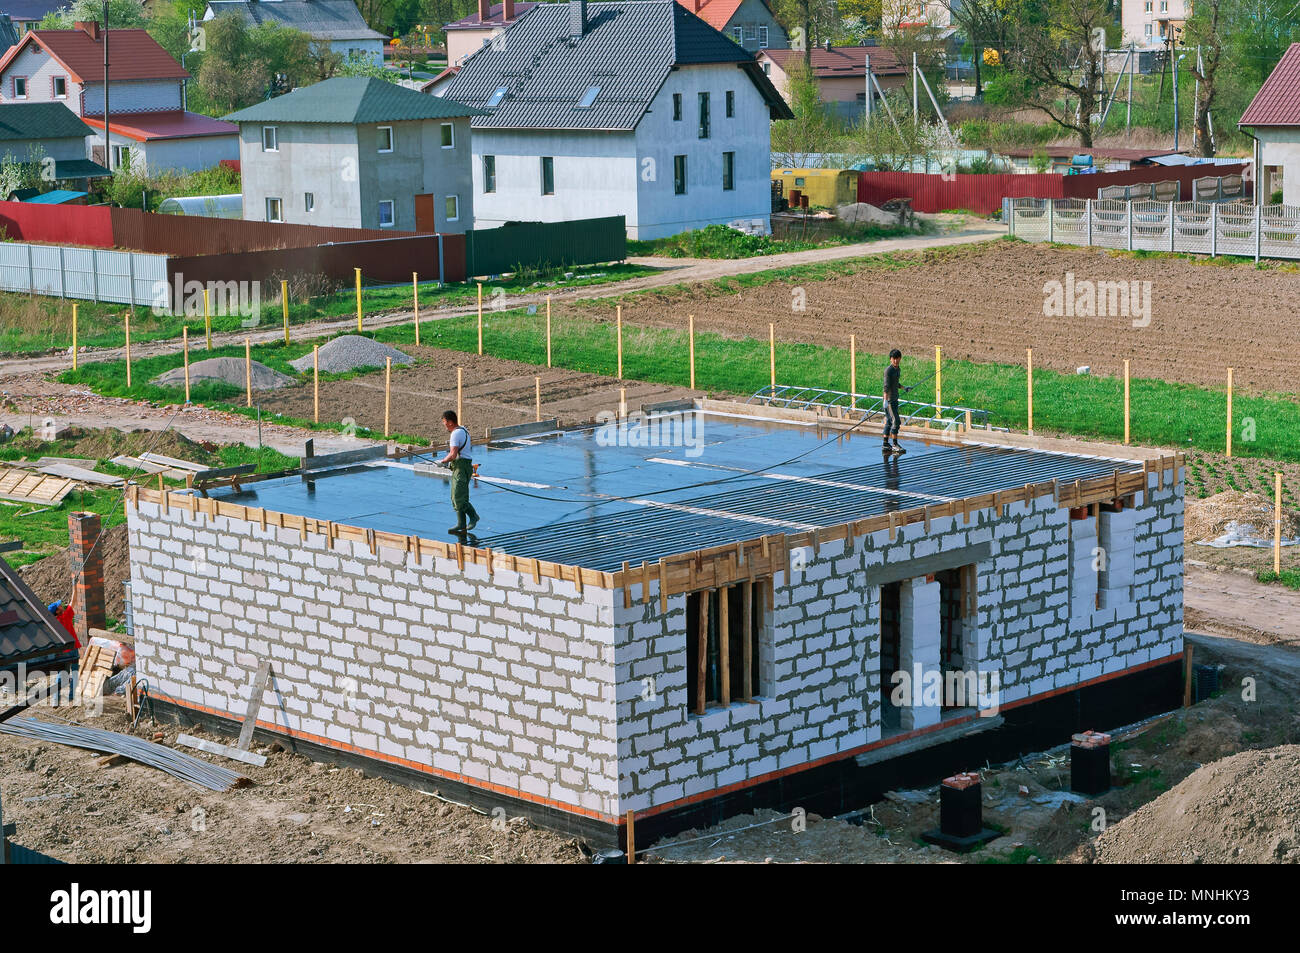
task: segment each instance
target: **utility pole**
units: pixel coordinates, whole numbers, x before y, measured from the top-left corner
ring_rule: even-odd
[[[1130,60],[1128,78],[1128,89],[1126,107],[1126,140],[1130,132],[1131,122],[1131,111],[1133,95],[1133,71],[1136,67],[1136,62],[1132,62],[1134,54],[1134,45],[1131,41],[1130,46]]]
[[[109,66],[108,1],[104,0],[102,8],[104,24],[103,35],[104,63],[104,76],[103,105],[105,156],[105,167],[111,171],[113,169],[109,118]]]
[[[919,85],[917,77],[918,73],[917,54],[913,51],[912,58],[912,110],[913,124],[915,128],[918,121],[918,103]]]
[[[871,72],[870,55],[869,53],[864,56],[865,64],[865,105],[864,128],[869,128],[871,119],[872,107],[872,81]]]
[[[1173,56],[1172,61],[1173,97],[1174,139],[1174,150],[1178,152],[1179,146],[1179,108],[1178,85],[1178,63],[1182,56]]]

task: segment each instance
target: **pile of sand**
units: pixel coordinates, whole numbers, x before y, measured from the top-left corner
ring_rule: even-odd
[[[190,364],[189,371],[191,384],[206,382],[223,382],[242,389],[246,386],[246,368],[244,360],[231,357],[218,357],[204,360]],[[294,383],[294,379],[254,360],[251,364],[251,384],[254,390],[274,389]],[[153,385],[171,387],[184,387],[185,372],[182,366],[168,371],[153,379]]]
[[[363,368],[384,367],[387,358],[391,358],[394,364],[411,364],[415,360],[408,355],[386,344],[358,335],[343,335],[332,340],[319,348],[319,368],[322,373],[346,373]],[[313,371],[313,354],[309,353],[289,363],[300,373]]]
[[[1095,842],[1095,858],[1098,863],[1255,863],[1300,862],[1300,793],[1295,780],[1300,772],[1300,746],[1290,745],[1276,748],[1243,752],[1201,767],[1176,786],[1106,830]]]
[[[873,225],[895,226],[907,223],[907,216],[898,212],[889,212],[868,203],[851,203],[836,207],[836,215],[841,222],[847,225]]]
[[[1274,502],[1260,494],[1229,490],[1201,499],[1189,499],[1185,500],[1184,530],[1186,542],[1196,542],[1214,540],[1224,535],[1232,524],[1237,524],[1238,535],[1246,535],[1271,542],[1274,535]],[[1282,514],[1282,535],[1285,540],[1300,536],[1300,513],[1284,508]]]

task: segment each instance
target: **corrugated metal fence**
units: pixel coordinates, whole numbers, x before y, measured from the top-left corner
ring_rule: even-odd
[[[1247,203],[1177,202],[1020,198],[1010,200],[1009,233],[1028,241],[1047,241],[1121,249],[1218,254],[1290,259],[1300,259],[1300,206],[1275,205],[1262,207]]]
[[[496,228],[467,231],[465,236],[466,264],[469,275],[490,275],[516,270],[519,266],[541,268],[619,261],[626,258],[626,227],[623,215],[562,222],[509,224]]]
[[[32,293],[69,298],[152,306],[167,292],[167,256],[101,249],[42,245],[14,242],[0,243],[0,290]],[[164,307],[167,300],[164,296],[161,300]]]

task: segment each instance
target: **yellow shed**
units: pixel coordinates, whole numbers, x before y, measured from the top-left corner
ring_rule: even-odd
[[[857,182],[859,173],[854,170],[832,169],[808,169],[782,168],[771,171],[772,180],[783,182],[783,193],[788,199],[794,189],[808,195],[810,207],[832,208],[857,201]]]

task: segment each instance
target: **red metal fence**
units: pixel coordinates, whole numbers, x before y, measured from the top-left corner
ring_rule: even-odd
[[[1244,174],[1245,163],[1232,165],[1152,166],[1117,172],[1072,175],[1050,174],[955,174],[951,175],[893,172],[863,172],[858,178],[858,201],[878,205],[891,199],[910,198],[915,211],[934,213],[949,210],[967,210],[988,216],[1001,208],[1003,198],[1014,197],[1043,198],[1095,198],[1102,187],[1162,181],[1179,181],[1181,200],[1192,200],[1192,180],[1210,175]]]
[[[114,248],[112,209],[102,206],[47,205],[5,201],[0,203],[0,224],[6,239],[34,242],[45,242],[104,248]]]

